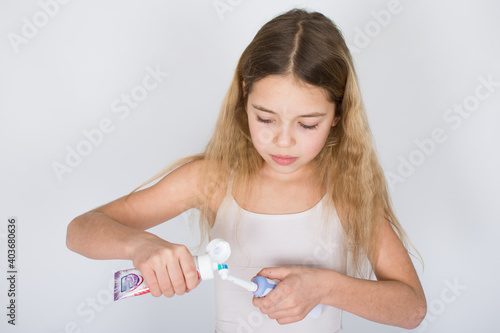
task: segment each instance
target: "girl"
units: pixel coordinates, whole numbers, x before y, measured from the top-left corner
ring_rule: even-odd
[[[341,33],[331,21],[320,13],[292,10],[275,18],[263,26],[241,56],[231,85],[223,104],[215,131],[204,152],[181,160],[150,181],[162,178],[155,185],[130,194],[75,218],[68,227],[67,245],[72,250],[94,259],[129,259],[143,274],[154,296],[182,295],[198,286],[197,274],[192,255],[185,246],[171,243],[145,231],[193,207],[200,210],[200,224],[203,234],[223,238],[231,244],[232,254],[228,263],[232,275],[248,279],[260,275],[281,281],[267,297],[253,299],[249,292],[216,278],[217,332],[253,331],[266,332],[342,332],[341,311],[345,310],[373,321],[410,329],[418,326],[426,314],[426,302],[422,288],[406,249],[406,237],[392,209],[385,179],[374,150],[352,59]],[[305,317],[317,304],[323,304],[322,314],[316,319]],[[361,279],[367,261],[377,280]]]

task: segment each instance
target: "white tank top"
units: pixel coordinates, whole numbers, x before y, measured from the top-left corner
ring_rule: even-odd
[[[326,196],[311,209],[299,213],[275,215],[249,212],[240,207],[231,194],[231,185],[227,194],[219,208],[214,225],[210,233],[211,238],[222,238],[231,244],[231,255],[227,263],[230,274],[241,279],[250,280],[264,267],[303,266],[330,269],[345,274],[346,265],[342,229],[337,213],[333,210],[328,219],[329,230],[320,228],[325,225],[323,207]],[[342,332],[342,310],[324,305],[319,318],[305,318],[299,322],[283,325],[263,314],[252,303],[253,293],[222,279],[216,274],[215,281],[216,329],[217,333],[298,332],[333,333]]]

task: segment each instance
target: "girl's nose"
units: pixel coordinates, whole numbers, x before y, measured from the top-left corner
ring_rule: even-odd
[[[275,135],[274,142],[277,146],[284,148],[286,148],[291,147],[295,145],[295,140],[290,129],[286,127],[282,127],[278,129]]]

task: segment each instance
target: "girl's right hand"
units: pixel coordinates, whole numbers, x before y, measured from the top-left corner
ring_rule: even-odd
[[[192,290],[199,284],[198,275],[193,257],[189,250],[183,245],[168,242],[152,234],[148,234],[138,239],[131,254],[134,266],[141,272],[144,277],[152,295],[156,297],[163,295],[168,297],[172,297],[176,294],[181,295]]]

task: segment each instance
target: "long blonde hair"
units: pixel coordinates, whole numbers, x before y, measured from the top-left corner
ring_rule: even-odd
[[[299,80],[324,89],[336,107],[336,116],[341,116],[338,125],[332,128],[324,147],[312,163],[317,172],[319,184],[325,187],[331,204],[335,206],[344,229],[346,244],[351,259],[350,266],[353,273],[363,275],[362,269],[366,258],[372,258],[377,249],[377,241],[382,217],[388,221],[407,247],[407,237],[394,213],[388,192],[386,180],[377,158],[368,123],[352,58],[340,31],[331,20],[320,13],[294,9],[274,18],[263,26],[242,54],[229,89],[224,99],[213,135],[204,152],[178,161],[147,182],[151,182],[181,165],[194,160],[204,160],[205,167],[200,184],[203,194],[200,204],[200,229],[205,236],[215,221],[216,213],[210,207],[211,200],[221,190],[227,189],[229,176],[234,177],[234,184],[246,184],[263,166],[263,160],[254,147],[250,135],[246,111],[246,101],[254,83],[269,75],[291,75]]]

